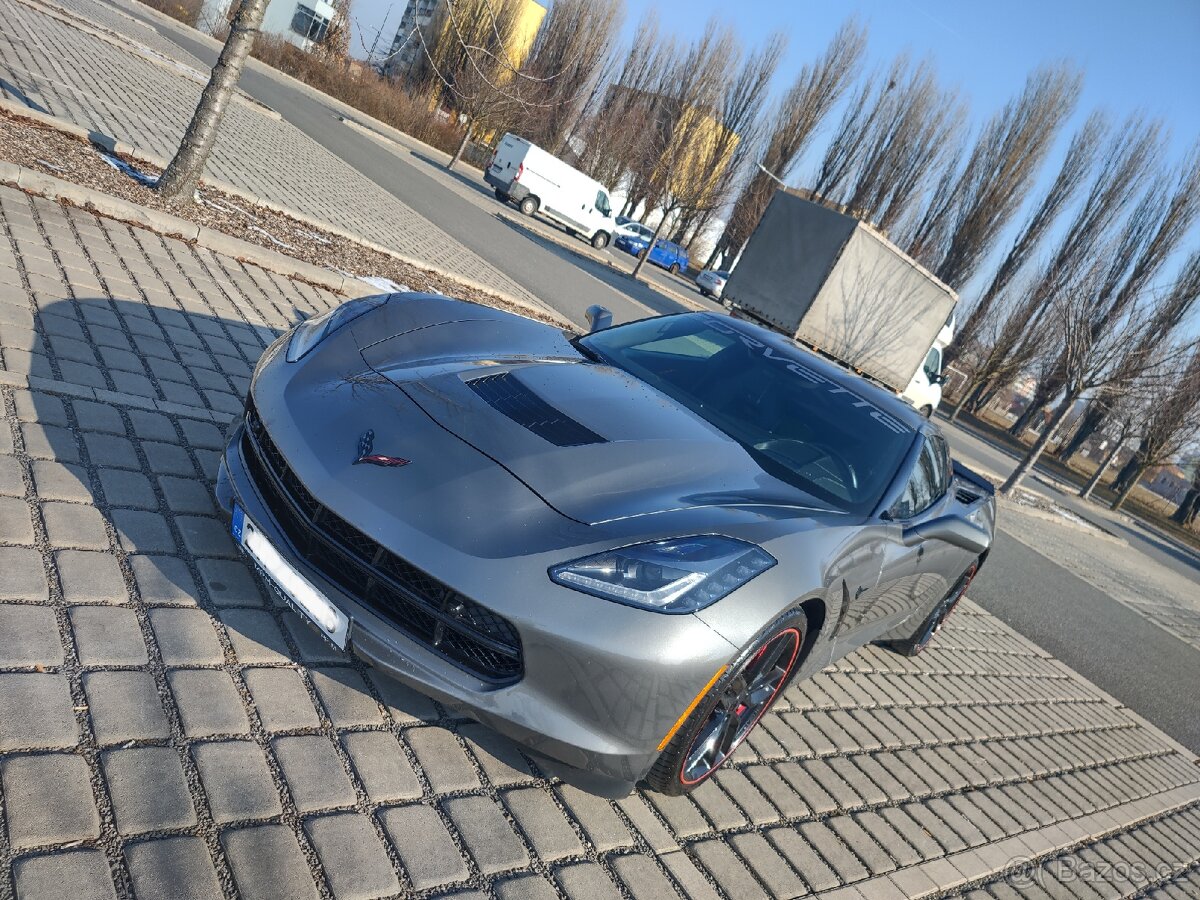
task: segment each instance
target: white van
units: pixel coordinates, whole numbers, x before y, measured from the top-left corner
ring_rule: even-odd
[[[945,377],[942,371],[943,349],[952,341],[956,323],[953,311],[936,338],[923,363],[900,396],[927,417],[931,417],[940,404]]]
[[[571,233],[584,235],[596,249],[609,245],[614,227],[608,190],[591,178],[523,138],[505,133],[483,177],[494,188],[496,197],[503,202],[516,202],[523,213],[532,216],[539,212],[562,225]]]

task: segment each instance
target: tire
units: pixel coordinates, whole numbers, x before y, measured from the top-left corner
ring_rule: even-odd
[[[668,268],[669,273],[673,275],[679,274],[680,267],[678,263],[672,263]]]
[[[494,194],[497,200],[504,203],[508,203],[510,199],[509,195],[505,192],[499,188],[494,188]]]
[[[807,618],[802,610],[794,610],[778,618],[744,649],[699,702],[658,758],[645,779],[650,788],[666,795],[677,796],[688,793],[708,779],[733,753],[787,686],[799,667],[807,630]],[[748,686],[745,677],[748,673],[752,682]]]
[[[701,286],[699,289],[700,294],[706,298],[711,296],[711,292],[707,289]]]
[[[912,636],[906,639],[890,641],[883,644],[887,649],[900,655],[911,657],[917,656],[925,650],[954,610],[965,593],[978,570],[979,563],[976,559],[971,564],[952,588],[936,605]]]
[[[538,211],[540,204],[537,198],[532,196],[526,196],[520,203],[519,208],[522,213],[528,216],[534,216]]]
[[[592,247],[598,250],[601,250],[608,246],[609,240],[609,236],[606,232],[598,231],[592,237],[590,242]]]
[[[927,419],[931,418],[933,414],[933,408],[930,404],[926,404],[919,409],[919,414],[923,417]]]

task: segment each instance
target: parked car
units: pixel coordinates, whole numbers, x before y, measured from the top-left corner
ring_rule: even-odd
[[[707,297],[712,296],[721,299],[724,286],[730,273],[726,271],[712,270],[704,270],[696,277],[695,281],[701,294]]]
[[[583,235],[595,248],[602,249],[609,244],[615,227],[608,190],[603,185],[527,140],[506,132],[484,174],[485,181],[494,188],[495,195],[502,203],[515,202],[524,214],[533,216],[539,213],[565,227],[570,233]]]
[[[688,792],[716,773],[793,679],[806,677],[869,641],[910,656],[923,651],[956,605],[993,544],[995,508],[991,484],[952,461],[941,430],[890,393],[765,328],[712,313],[682,313],[605,328],[612,314],[589,308],[593,331],[583,336],[507,312],[438,295],[407,293],[358,298],[305,321],[270,345],[252,375],[243,416],[235,423],[217,475],[216,498],[230,515],[233,538],[273,587],[330,643],[563,765],[589,772],[591,789],[628,790],[639,780],[668,795]]]
[[[689,261],[687,250],[678,244],[660,238],[649,253],[649,261],[668,270],[673,274],[687,268]],[[614,246],[634,256],[643,256],[649,245],[649,238],[638,235],[634,236],[626,235],[617,238],[614,242]]]
[[[613,232],[613,240],[623,237],[640,238],[648,244],[653,237],[653,230],[637,221],[624,216],[616,216]]]

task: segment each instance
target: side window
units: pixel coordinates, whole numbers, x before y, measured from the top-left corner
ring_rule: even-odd
[[[607,217],[611,215],[611,208],[608,196],[602,189],[597,194],[595,208],[603,215]]]
[[[931,439],[933,446],[934,454],[938,469],[939,478],[935,492],[934,499],[940,499],[949,487],[952,477],[952,465],[947,443],[942,435],[934,435]]]
[[[942,493],[938,489],[939,470],[940,466],[933,447],[930,442],[926,440],[903,492],[890,511],[892,518],[898,520],[905,520],[917,515],[926,510]]]
[[[941,372],[941,352],[940,348],[934,347],[929,352],[923,366],[926,377],[931,381]]]

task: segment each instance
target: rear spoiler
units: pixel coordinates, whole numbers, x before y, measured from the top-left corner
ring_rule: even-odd
[[[953,460],[952,465],[954,476],[966,482],[982,491],[986,495],[994,495],[995,491],[994,485],[984,477],[971,470],[957,460]]]

